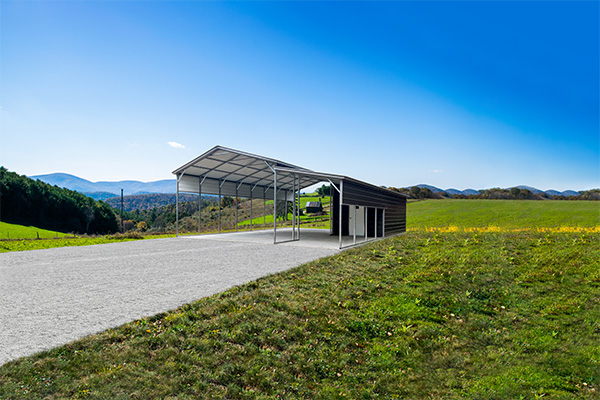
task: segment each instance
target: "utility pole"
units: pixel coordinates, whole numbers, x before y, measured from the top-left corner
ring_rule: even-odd
[[[121,230],[122,234],[124,232],[123,217],[123,202],[124,204],[123,195],[123,189],[121,189],[121,211],[120,215],[121,223]]]

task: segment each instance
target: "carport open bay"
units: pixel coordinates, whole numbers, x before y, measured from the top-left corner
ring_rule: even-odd
[[[234,234],[217,236],[188,237],[149,240],[81,247],[73,247],[0,254],[0,364],[24,356],[33,354],[136,319],[173,309],[179,306],[269,274],[276,273],[324,256],[335,254],[338,250],[333,242],[329,245],[317,242],[313,247],[309,240],[273,245],[271,241],[253,239],[246,234],[239,235],[239,241]],[[256,232],[256,236],[269,237],[263,233]]]

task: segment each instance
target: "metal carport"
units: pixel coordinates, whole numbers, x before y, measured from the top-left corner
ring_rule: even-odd
[[[233,149],[220,146],[216,146],[172,172],[177,176],[177,207],[176,216],[177,234],[179,234],[179,192],[225,196],[245,197],[251,199],[273,199],[273,243],[280,243],[277,239],[277,199],[292,202],[292,240],[300,240],[300,221],[298,216],[300,192],[304,188],[326,181],[334,188],[330,232],[339,236],[339,248],[344,247],[342,237],[351,234],[353,238],[351,245],[357,244],[358,232],[364,241],[406,231],[406,196],[399,193],[345,176],[327,173],[318,172],[278,160]],[[219,232],[221,227],[220,218],[221,208],[219,203]],[[357,211],[365,217],[359,221],[357,215]],[[200,214],[197,233],[201,232]],[[199,214],[201,212],[199,200]]]

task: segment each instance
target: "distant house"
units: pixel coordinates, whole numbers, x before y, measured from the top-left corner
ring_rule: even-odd
[[[323,211],[322,203],[320,202],[307,202],[306,207],[306,213],[318,213]]]

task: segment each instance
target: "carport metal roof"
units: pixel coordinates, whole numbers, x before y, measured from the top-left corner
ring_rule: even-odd
[[[273,175],[274,169],[281,173],[277,180],[277,189],[288,190],[294,190],[294,174],[301,175],[301,188],[307,187],[328,180],[348,179],[342,176],[317,172],[282,161],[221,146],[216,146],[195,159],[172,172],[178,176],[184,175],[197,177],[201,179],[211,179],[248,184],[254,186],[269,187],[273,182]]]

